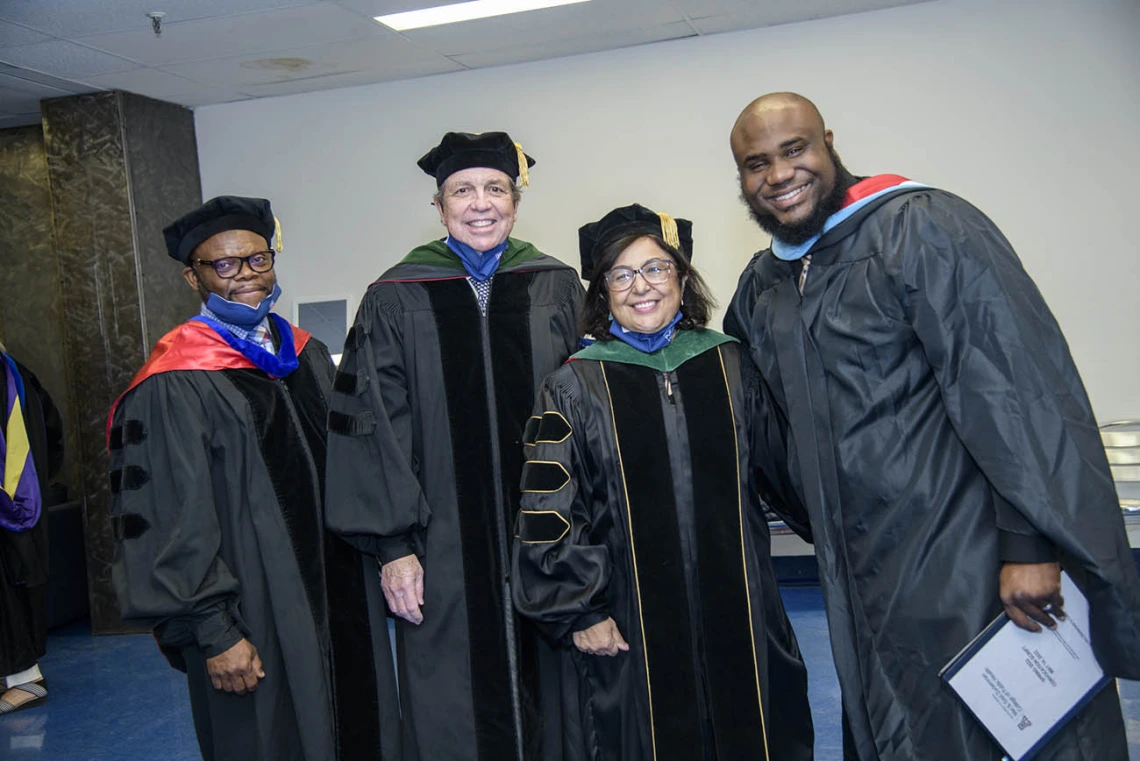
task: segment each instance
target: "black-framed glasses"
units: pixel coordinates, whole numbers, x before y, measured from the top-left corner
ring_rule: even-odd
[[[266,250],[243,256],[222,257],[214,260],[198,260],[192,263],[196,266],[207,265],[212,266],[219,279],[231,279],[238,275],[245,264],[248,264],[251,270],[256,273],[264,273],[273,269],[275,260],[275,252],[271,250]]]
[[[633,268],[622,266],[615,267],[606,272],[603,276],[608,290],[612,292],[622,292],[631,288],[637,276],[641,275],[648,284],[659,285],[665,283],[671,278],[674,266],[672,261],[665,259],[652,259],[642,264],[640,268]]]

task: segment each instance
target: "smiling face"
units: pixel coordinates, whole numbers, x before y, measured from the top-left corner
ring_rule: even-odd
[[[731,145],[738,169],[742,196],[752,210],[754,218],[768,232],[789,243],[799,243],[818,233],[826,217],[835,210],[833,200],[837,193],[838,163],[832,149],[833,134],[824,128],[822,119],[812,104],[802,99],[774,97],[759,99],[741,114],[732,132]]]
[[[647,334],[652,334],[666,327],[679,311],[684,287],[684,283],[678,280],[675,264],[667,281],[660,284],[649,284],[642,275],[635,276],[631,288],[621,292],[608,292],[609,308],[614,320],[627,330]],[[674,261],[670,253],[660,247],[651,237],[640,237],[627,247],[615,260],[611,268],[626,267],[637,270],[652,260]]]
[[[198,291],[204,303],[212,292],[227,300],[256,307],[270,295],[276,282],[275,269],[260,273],[254,272],[247,263],[243,263],[240,270],[233,278],[225,279],[218,277],[213,267],[205,263],[226,257],[243,257],[270,249],[266,239],[249,230],[229,230],[215,234],[195,248],[190,257],[192,265],[184,268],[183,275],[190,287]]]
[[[439,200],[435,203],[441,220],[451,237],[481,252],[487,251],[506,241],[512,230],[516,219],[517,203],[513,196],[511,179],[502,171],[479,166],[458,171],[447,177],[440,189]]]

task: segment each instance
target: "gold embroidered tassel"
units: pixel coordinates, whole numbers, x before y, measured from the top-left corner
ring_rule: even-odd
[[[274,249],[279,253],[283,251],[282,231],[279,219],[274,215],[275,229],[274,236],[275,244]]]
[[[524,187],[529,186],[529,174],[527,158],[520,143],[516,142],[514,144],[516,148],[519,167],[519,184]]]
[[[662,237],[665,243],[670,246],[679,251],[681,250],[678,228],[676,222],[671,216],[661,211],[658,215],[661,221]]]

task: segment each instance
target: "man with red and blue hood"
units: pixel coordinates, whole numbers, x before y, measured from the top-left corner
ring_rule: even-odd
[[[842,699],[845,761],[997,761],[1004,754],[940,679],[940,670],[1002,611],[1018,626],[1045,638],[1063,614],[1062,566],[1088,597],[1092,648],[1109,677],[1140,678],[1140,585],[1093,411],[1060,328],[1011,246],[992,221],[960,197],[895,175],[855,177],[841,163],[815,104],[792,92],[759,97],[742,111],[730,135],[743,199],[773,243],[748,263],[725,320],[725,331],[745,342],[760,377],[761,418],[769,424],[759,446],[769,499],[815,546]],[[1128,754],[1118,694],[1111,686],[1099,692],[1041,748],[1036,758],[1054,761],[1126,761]]]
[[[373,564],[324,528],[326,416],[334,369],[327,347],[270,310],[281,293],[273,266],[280,251],[280,231],[268,200],[221,195],[177,220],[164,230],[169,255],[183,265],[183,278],[202,298],[200,313],[163,337],[112,410],[108,423],[115,550],[112,577],[125,620],[151,629],[171,664],[186,672],[194,721],[203,758],[209,761],[314,761],[399,758],[398,712],[387,628],[369,613],[384,606]]]

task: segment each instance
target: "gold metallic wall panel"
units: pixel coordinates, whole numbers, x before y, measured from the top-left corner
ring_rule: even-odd
[[[127,139],[126,143],[136,242],[136,262],[141,278],[144,347],[148,353],[155,342],[173,326],[182,322],[197,312],[201,300],[186,284],[181,275],[182,267],[167,255],[162,229],[175,219],[200,205],[202,201],[198,170],[198,159],[192,112],[183,107],[127,93],[120,94]]]
[[[111,92],[47,100],[41,106],[62,286],[65,341],[75,397],[75,421],[81,488],[87,499],[85,534],[93,630],[104,632],[122,630],[110,579],[110,559],[113,552],[104,432],[108,408],[143,362],[147,351],[161,334],[197,311],[197,296],[179,280],[180,268],[168,259],[160,268],[161,228],[177,215],[201,202],[192,114],[185,108],[123,93]]]
[[[0,335],[11,354],[31,369],[50,394],[63,419],[66,435],[65,459],[60,478],[75,492],[75,440],[72,434],[71,405],[64,345],[60,268],[55,246],[48,173],[42,129],[35,125],[0,130],[0,287]]]

